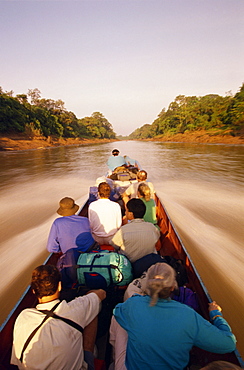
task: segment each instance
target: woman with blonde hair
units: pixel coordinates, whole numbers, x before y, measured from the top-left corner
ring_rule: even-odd
[[[159,228],[157,224],[156,209],[156,205],[154,199],[151,198],[151,192],[149,186],[145,183],[140,183],[138,187],[138,198],[139,198],[143,201],[146,206],[146,211],[144,216],[144,220],[147,222],[151,222],[152,223],[157,227]]]
[[[236,340],[226,320],[222,316],[221,309],[215,302],[209,303],[209,313],[211,322],[207,321],[194,310],[188,306],[177,301],[171,300],[170,296],[172,291],[177,287],[176,274],[173,268],[166,263],[158,263],[149,267],[146,279],[146,290],[148,295],[136,295],[131,297],[124,302],[117,305],[114,310],[114,316],[116,320],[127,333],[128,335],[125,364],[127,370],[151,370],[158,369],[171,370],[169,369],[180,370],[186,368],[189,362],[189,355],[193,345],[214,353],[227,353],[232,352],[235,348]]]

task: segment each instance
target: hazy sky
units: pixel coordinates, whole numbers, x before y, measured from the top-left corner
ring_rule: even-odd
[[[13,90],[14,94],[27,93],[29,89],[39,88],[43,98],[64,100],[66,109],[75,113],[78,118],[89,116],[96,111],[103,113],[118,134],[126,135],[146,123],[152,123],[163,108],[167,108],[177,95],[198,96],[214,93],[224,96],[230,89],[234,95],[239,89],[244,81],[244,0],[112,0],[22,1],[0,0],[0,84],[5,91]]]

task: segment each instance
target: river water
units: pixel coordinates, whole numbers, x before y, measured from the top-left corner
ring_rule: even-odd
[[[147,172],[179,233],[212,299],[216,300],[223,307],[223,314],[230,324],[238,340],[238,349],[244,357],[244,211],[244,146],[228,145],[121,141],[123,142],[87,145],[76,147],[63,147],[15,152],[0,152],[1,167],[0,178],[0,192],[1,208],[0,231],[1,235],[0,244],[0,319],[2,323],[29,283],[32,269],[42,263],[48,255],[45,248],[50,226],[55,218],[59,200],[66,196],[73,197],[80,206],[85,202],[90,186],[94,185],[97,177],[105,174],[107,170],[106,161],[112,149],[116,147],[124,154],[137,159]]]

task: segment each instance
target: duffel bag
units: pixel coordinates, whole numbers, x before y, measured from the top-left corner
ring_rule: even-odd
[[[132,267],[130,262],[126,256],[115,252],[103,251],[105,252],[91,253],[82,253],[79,257],[77,263],[77,277],[79,285],[84,285],[91,289],[105,289],[108,287],[113,285],[122,286],[129,284],[133,279],[132,271]]]

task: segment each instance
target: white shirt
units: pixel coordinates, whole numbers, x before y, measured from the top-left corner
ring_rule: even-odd
[[[154,187],[152,183],[148,181],[141,181],[143,182],[139,182],[133,183],[127,188],[125,192],[130,198],[130,199],[134,198],[138,198],[137,194],[138,188],[139,185],[143,183],[147,184],[149,186],[151,195],[151,198],[154,198],[155,191]]]
[[[92,233],[100,237],[113,236],[121,226],[122,222],[122,216],[121,209],[119,204],[108,199],[103,198],[93,202],[89,205],[88,212],[88,217],[90,221],[90,225]]]
[[[77,370],[86,369],[86,364],[82,362],[84,358],[83,351],[83,335],[76,329],[61,320],[50,318],[40,327],[25,350],[22,364],[19,360],[24,345],[29,336],[33,331],[42,321],[45,315],[33,308],[22,310],[15,323],[14,330],[14,338],[12,352],[11,363],[17,365],[19,369],[38,370]],[[56,314],[70,319],[83,327],[87,326],[99,313],[100,305],[100,300],[94,292],[77,298],[68,303],[63,300],[55,310]],[[36,308],[44,310],[50,310],[60,300],[55,300],[50,302],[36,305]]]

